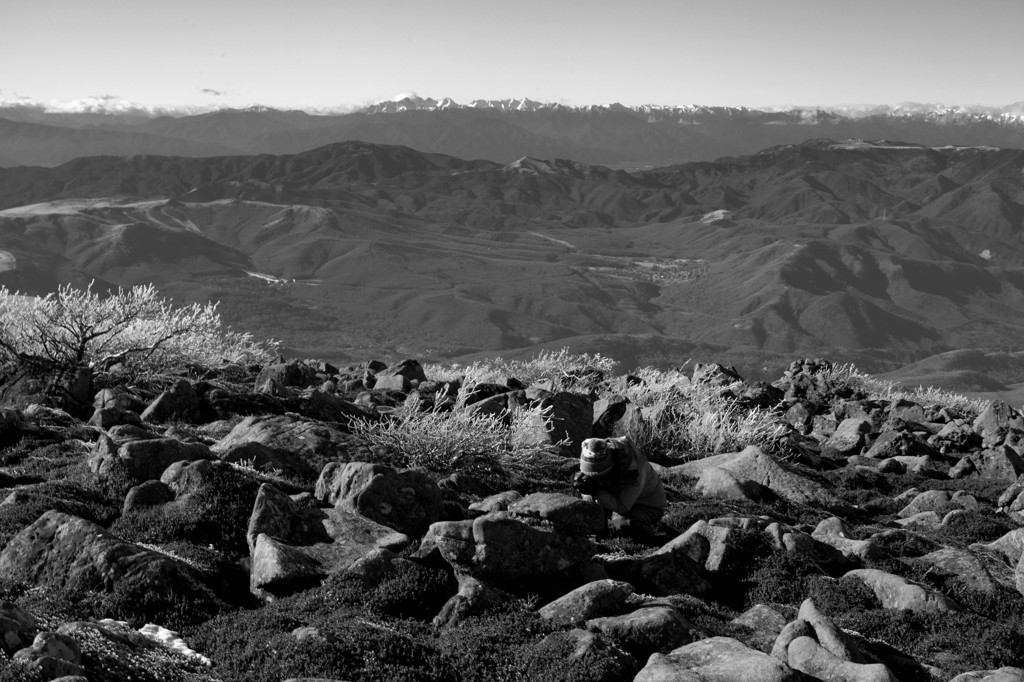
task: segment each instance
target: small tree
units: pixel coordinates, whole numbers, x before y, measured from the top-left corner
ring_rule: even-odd
[[[109,292],[105,297],[93,291],[91,283],[84,291],[65,284],[46,297],[24,296],[0,286],[0,351],[9,358],[27,355],[42,357],[63,366],[89,365],[102,366],[119,361],[136,369],[160,370],[187,363],[215,365],[227,360],[244,362],[265,359],[273,344],[255,342],[249,333],[240,334],[224,327],[214,303],[175,307],[170,300],[160,298],[153,284]]]

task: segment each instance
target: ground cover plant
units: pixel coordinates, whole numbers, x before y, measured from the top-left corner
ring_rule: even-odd
[[[341,368],[322,362],[249,357],[241,364],[199,354],[179,368],[154,354],[137,353],[132,371],[95,362],[91,385],[125,407],[80,419],[55,406],[10,403],[0,411],[0,649],[0,680],[51,680],[58,672],[83,674],[89,680],[280,680],[295,677],[360,680],[619,680],[650,674],[703,645],[727,661],[726,646],[767,654],[811,680],[833,679],[796,648],[822,646],[842,628],[852,665],[885,665],[894,679],[926,682],[1024,664],[1024,600],[1018,587],[1024,486],[1024,415],[1010,405],[982,403],[936,390],[899,390],[849,367],[801,358],[770,386],[746,382],[731,369],[711,364],[623,372],[608,358],[562,351],[527,360],[484,362],[458,367],[372,362]],[[654,461],[667,489],[668,508],[652,537],[642,541],[616,529],[597,530],[570,486],[581,425],[631,437]],[[139,631],[150,622],[180,633],[191,654]],[[36,636],[66,643],[57,659],[32,648]],[[318,477],[290,475],[302,461],[330,462]],[[184,378],[191,403],[173,404]],[[797,628],[808,634],[796,644],[782,634]],[[92,295],[78,300],[83,307],[108,305]],[[906,584],[914,588],[902,602],[890,598]]]

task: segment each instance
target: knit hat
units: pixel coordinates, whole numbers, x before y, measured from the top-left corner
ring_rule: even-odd
[[[590,476],[600,477],[609,473],[613,467],[613,460],[605,439],[591,438],[584,441],[579,464],[580,471]]]

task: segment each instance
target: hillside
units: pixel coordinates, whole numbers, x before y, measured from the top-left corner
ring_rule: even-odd
[[[183,301],[219,300],[229,322],[284,341],[288,352],[348,361],[368,351],[440,359],[492,352],[514,355],[569,346],[579,351],[612,353],[625,363],[670,366],[688,357],[727,359],[753,374],[777,372],[792,354],[823,354],[880,373],[933,354],[968,348],[1004,350],[1018,345],[1024,259],[1018,236],[1024,221],[1024,151],[857,141],[813,140],[746,155],[630,173],[573,161],[524,158],[504,165],[352,141],[283,156],[83,158],[54,168],[0,169],[0,248],[9,254],[0,283],[32,292],[51,291],[57,279],[127,285],[154,281],[164,293]]]
[[[1020,584],[1024,416],[1012,408],[939,392],[902,392],[865,375],[819,360],[795,360],[770,384],[745,381],[731,369],[714,364],[664,372],[641,367],[622,375],[607,358],[558,353],[516,363],[493,359],[459,367],[368,361],[341,368],[322,362],[209,363],[131,374],[123,366],[72,375],[37,359],[5,364],[0,386],[0,678],[6,682],[47,682],[69,674],[96,682],[275,682],[293,680],[606,681],[777,679],[786,682],[862,679],[908,682],[1000,682],[1024,679],[1024,604]],[[644,534],[581,497],[571,484],[584,438],[628,437],[645,453],[666,491],[666,514]]]

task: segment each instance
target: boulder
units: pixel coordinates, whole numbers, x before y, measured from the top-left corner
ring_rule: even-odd
[[[510,506],[517,501],[524,497],[517,491],[511,490],[491,495],[478,502],[473,503],[469,505],[470,514],[478,516],[494,512],[507,511]]]
[[[553,529],[535,528],[521,521],[498,514],[489,514],[472,520],[439,522],[432,525],[425,541],[433,542],[446,560],[459,572],[490,581],[516,581],[553,575],[590,558],[596,551],[594,544],[585,537],[569,535]]]
[[[593,420],[593,406],[589,396],[564,391],[545,395],[535,401],[535,407],[540,408],[531,413],[530,421],[523,430],[516,435],[522,442],[546,445],[552,445],[565,441],[567,451],[574,453],[579,453],[583,441],[591,435]]]
[[[167,555],[123,541],[92,522],[51,509],[12,538],[0,553],[0,575],[40,587],[57,586],[64,588],[109,592],[117,588],[128,595],[137,590],[139,595],[174,594],[194,598],[196,594],[205,594],[205,598],[214,598],[199,588],[199,578],[189,566]]]
[[[126,442],[118,447],[116,454],[110,454],[105,443],[98,442],[88,462],[90,470],[101,480],[120,474],[139,482],[158,478],[168,466],[179,461],[193,461],[213,458],[209,447],[201,443],[182,442],[174,438],[152,438],[144,440],[134,440]]]
[[[712,499],[737,500],[748,500],[756,502],[771,502],[779,497],[769,488],[755,481],[747,479],[741,479],[728,470],[720,467],[711,467],[703,470],[693,489],[705,498]]]
[[[859,453],[865,444],[867,435],[871,433],[874,427],[870,420],[862,418],[851,417],[843,420],[837,427],[835,431],[822,445],[822,455],[828,457],[848,457]]]
[[[12,656],[12,660],[23,664],[31,672],[50,680],[63,676],[79,676],[84,675],[81,647],[75,639],[62,633],[51,631],[42,631],[37,634],[31,645],[18,651]]]
[[[318,475],[310,463],[287,452],[271,447],[263,443],[250,441],[229,446],[226,450],[217,453],[218,458],[225,462],[249,466],[258,471],[265,473],[276,473],[301,479],[307,479]]]
[[[149,423],[165,423],[174,419],[191,421],[197,417],[199,409],[199,399],[191,383],[185,379],[181,379],[151,402],[141,415],[142,420]]]
[[[591,619],[620,612],[628,597],[634,593],[633,585],[624,582],[607,579],[590,582],[579,587],[538,609],[538,614],[541,618],[558,626],[577,626]]]
[[[0,601],[0,650],[9,656],[18,650],[30,645],[38,630],[37,624],[34,618],[21,607],[11,601]]]
[[[951,547],[946,547],[921,556],[905,560],[909,563],[927,566],[927,572],[946,577],[957,583],[967,586],[980,592],[992,594],[998,591],[1002,585],[1001,581],[996,579],[979,556],[972,552]],[[1007,587],[1013,589],[1014,585],[1012,579],[1007,581]]]
[[[672,542],[647,555],[639,557],[600,557],[601,563],[610,578],[630,583],[644,593],[662,596],[666,595],[687,594],[699,597],[707,596],[711,590],[711,585],[704,576],[703,566],[692,559],[689,554],[694,549],[690,543],[678,543]]]
[[[950,682],[1024,682],[1024,668],[1005,666],[995,670],[981,671],[973,671],[960,674],[950,680]]]
[[[753,640],[759,644],[758,648],[770,648],[787,624],[785,616],[774,608],[764,604],[756,604],[732,620],[730,624],[748,631],[751,635]]]
[[[603,532],[606,527],[604,510],[600,506],[577,497],[558,493],[541,493],[531,494],[510,504],[507,510],[517,517],[525,519],[536,519],[548,522],[555,528],[566,533],[586,535],[593,535]]]
[[[877,559],[884,555],[875,536],[862,540],[850,538],[844,522],[837,517],[831,517],[820,522],[811,534],[813,538],[831,546],[843,554],[847,559],[858,562],[863,562]]]
[[[599,671],[599,675],[587,677],[587,682],[616,682],[633,679],[639,666],[633,656],[610,644],[606,638],[581,629],[554,632],[535,645],[535,650],[558,652],[562,654],[559,658],[564,670],[575,672],[582,669]],[[538,668],[527,671],[525,679],[535,680],[550,679],[551,670]]]
[[[1005,402],[1001,401],[992,401],[977,417],[973,423],[973,430],[990,443],[1002,442],[1010,429],[1024,430],[1024,416]]]
[[[726,637],[710,637],[681,647],[668,654],[654,653],[632,681],[637,682],[798,682],[803,678],[786,664],[769,655],[750,648],[734,638]]]
[[[1016,481],[1019,476],[1024,473],[1024,461],[1016,451],[1010,446],[1002,445],[991,449],[986,449],[972,454],[968,457],[973,463],[977,476],[984,479],[1003,481],[1008,485]]]
[[[605,634],[618,646],[642,661],[654,653],[668,653],[678,647],[701,638],[706,634],[680,614],[676,609],[666,606],[647,606],[622,615],[600,617],[587,620],[585,626],[588,631]]]
[[[459,586],[457,593],[447,601],[432,622],[435,627],[450,627],[454,626],[471,616],[477,615],[514,599],[512,595],[487,584],[472,576],[456,574]]]
[[[704,471],[713,467],[723,468],[733,474],[736,478],[750,480],[770,489],[780,497],[801,504],[822,505],[827,508],[836,507],[836,496],[828,487],[811,479],[789,471],[780,465],[757,446],[749,446],[742,451],[714,456],[666,468],[666,477],[669,483],[674,476],[680,474],[685,477],[699,478]]]
[[[331,574],[345,570],[370,553],[381,548],[399,552],[411,542],[407,536],[364,517],[353,511],[336,507],[320,508],[310,496],[289,496],[266,482],[259,489],[247,531],[247,539],[251,553],[250,590],[260,597],[281,596],[314,585]]]
[[[858,578],[872,589],[884,608],[907,610],[923,613],[939,613],[947,611],[959,611],[963,610],[959,604],[941,593],[910,582],[899,576],[876,569],[857,569],[847,572],[844,577]]]
[[[247,417],[240,422],[223,438],[211,447],[212,451],[220,456],[235,446],[247,443],[259,443],[274,449],[288,457],[303,462],[304,467],[316,472],[321,471],[328,462],[342,462],[368,459],[371,454],[368,448],[358,439],[338,428],[306,420],[294,415]]]
[[[361,462],[340,463],[332,462],[325,466],[316,484],[315,496],[322,504],[345,508],[405,534],[416,536],[422,536],[431,524],[442,518],[443,511],[441,490],[433,479],[423,471],[410,469],[397,471],[388,466]]]
[[[787,649],[789,665],[793,668],[823,682],[899,682],[885,665],[878,663],[856,663],[837,656],[811,637],[801,636],[793,640]]]
[[[273,364],[265,366],[256,377],[254,387],[257,392],[266,392],[269,385],[294,388],[305,388],[317,384],[317,372],[314,367],[298,361],[292,361]]]

